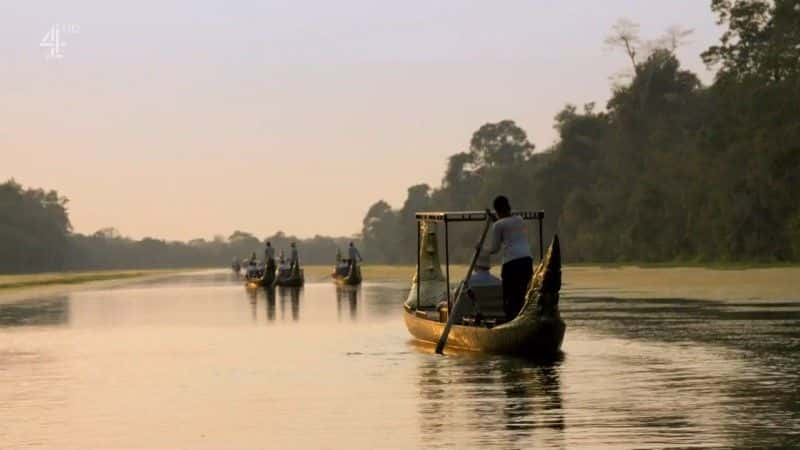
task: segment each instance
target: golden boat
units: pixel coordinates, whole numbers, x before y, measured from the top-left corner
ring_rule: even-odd
[[[558,306],[561,281],[561,258],[558,237],[554,236],[553,240],[546,253],[542,252],[542,227],[543,211],[514,213],[525,220],[539,220],[539,236],[540,260],[535,269],[522,308],[517,316],[510,319],[506,318],[502,306],[502,287],[498,293],[476,287],[453,301],[450,291],[449,272],[449,255],[447,239],[447,223],[461,221],[487,221],[487,212],[431,213],[417,213],[418,227],[418,262],[410,293],[404,305],[404,320],[408,330],[416,339],[435,344],[440,341],[448,320],[453,320],[446,342],[449,348],[495,354],[510,354],[536,358],[545,358],[557,355],[563,342],[566,326],[560,315]],[[439,257],[436,223],[445,223],[445,251],[447,275],[442,273]]]

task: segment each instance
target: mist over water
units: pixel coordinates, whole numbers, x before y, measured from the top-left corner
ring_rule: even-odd
[[[800,442],[800,397],[797,392],[800,363],[800,308],[795,299],[770,302],[589,298],[566,294],[561,298],[562,312],[568,326],[562,356],[554,362],[536,363],[514,358],[467,354],[436,356],[430,347],[413,342],[401,322],[401,304],[408,290],[407,282],[366,283],[357,289],[340,289],[329,283],[309,283],[302,289],[247,290],[225,271],[183,275],[170,280],[140,282],[113,289],[91,290],[0,305],[0,443],[11,448],[590,448],[792,447]]]

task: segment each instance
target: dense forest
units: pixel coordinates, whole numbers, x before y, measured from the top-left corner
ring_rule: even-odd
[[[297,242],[302,262],[309,264],[332,264],[337,247],[344,251],[348,238],[332,238],[319,236],[309,239],[298,239],[280,232],[260,239],[248,232],[236,231],[228,237],[217,236],[212,240],[197,239],[186,242],[172,242],[151,238],[136,240],[124,237],[114,228],[101,229],[90,235],[72,233],[66,206],[68,200],[54,191],[45,192],[39,189],[25,189],[12,179],[0,185],[0,273],[17,273],[70,270],[195,267],[221,267],[230,263],[232,257],[244,258],[256,250],[261,259],[265,240],[270,240],[275,249],[288,251],[290,242]]]
[[[604,110],[591,103],[579,107],[568,105],[554,117],[560,140],[550,148],[535,152],[524,130],[508,119],[483,125],[474,133],[465,151],[450,156],[440,188],[419,184],[410,187],[404,204],[397,210],[382,200],[368,208],[359,241],[368,262],[413,263],[416,237],[413,212],[424,210],[484,209],[500,192],[510,197],[513,207],[545,210],[545,236],[560,233],[565,258],[573,262],[667,262],[722,261],[775,262],[800,260],[800,81],[800,3],[796,0],[712,0],[711,6],[725,30],[719,42],[703,53],[704,62],[717,71],[713,84],[704,87],[696,75],[682,68],[674,52],[689,32],[676,27],[654,41],[641,40],[635,23],[620,20],[606,42],[624,51],[631,63],[629,77],[617,83]],[[0,272],[159,267],[218,267],[255,250],[260,252],[267,238],[278,250],[297,240],[304,263],[329,264],[337,246],[344,247],[349,238],[317,237],[301,240],[280,233],[260,238],[242,231],[208,241],[171,242],[150,238],[134,240],[120,236],[115,229],[103,229],[91,235],[73,234],[67,212],[67,200],[54,191],[26,189],[11,179],[0,187]],[[453,258],[464,260],[478,233],[474,225],[450,229]]]
[[[703,53],[703,61],[717,72],[712,86],[703,86],[696,75],[682,68],[674,52],[688,32],[676,27],[655,41],[642,41],[635,23],[620,20],[606,42],[623,50],[631,62],[630,78],[616,86],[603,112],[593,105],[567,106],[554,117],[560,140],[547,150],[536,153],[525,132],[510,119],[484,125],[474,133],[467,149],[450,157],[440,188],[421,184],[409,187],[406,201],[397,211],[381,200],[370,208],[364,220],[362,233],[366,259],[390,262],[414,261],[414,210],[484,209],[498,193],[508,195],[514,207],[546,210],[546,236],[558,231],[566,259],[576,262],[800,261],[800,88],[800,3],[796,0],[712,0],[712,8],[726,30],[718,43]],[[456,233],[457,250],[463,259],[478,234],[472,229]]]

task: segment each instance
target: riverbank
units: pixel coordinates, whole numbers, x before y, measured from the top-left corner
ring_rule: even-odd
[[[800,266],[745,268],[669,267],[610,266],[600,265],[571,265],[563,268],[563,281],[562,296],[663,299],[687,299],[733,301],[800,301]],[[0,303],[7,303],[37,296],[61,294],[71,291],[114,287],[126,283],[169,276],[179,273],[199,272],[210,269],[170,269],[166,270],[132,270],[54,273],[19,275],[0,275]],[[365,284],[392,282],[410,284],[415,270],[414,265],[363,265],[362,270]],[[331,267],[326,265],[304,266],[307,283],[330,282]],[[454,285],[461,280],[466,270],[465,265],[453,265],[450,269],[451,280]],[[499,276],[500,267],[493,267],[492,272]],[[221,272],[226,269],[212,269]]]
[[[580,297],[605,297],[622,298],[718,300],[727,301],[767,301],[800,300],[800,266],[754,267],[736,268],[728,265],[723,268],[699,267],[659,267],[585,265],[563,267],[563,279],[562,295]],[[363,265],[362,270],[365,283],[394,281],[410,283],[415,271],[415,266]],[[330,278],[330,268],[322,266],[306,266],[306,277],[309,282],[319,281]],[[454,265],[449,268],[451,281],[454,285],[462,279],[466,271],[466,265]],[[499,277],[500,267],[493,267],[492,272]]]
[[[186,271],[188,269],[145,269],[143,270],[118,270],[75,272],[63,272],[10,275],[0,275],[0,303],[8,303],[35,296],[53,295],[80,289],[109,288],[128,282],[146,279],[155,279]]]

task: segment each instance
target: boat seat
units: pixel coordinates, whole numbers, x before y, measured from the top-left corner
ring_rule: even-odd
[[[480,311],[481,315],[486,318],[499,318],[504,319],[505,315],[502,286],[477,286],[471,288],[474,297],[478,304],[477,310]],[[464,293],[469,305],[473,305],[473,300]],[[474,305],[472,310],[475,310]]]
[[[462,317],[462,324],[469,326],[485,326],[488,328],[492,328],[499,323],[503,323],[496,318],[484,318],[477,324],[475,316],[468,316],[466,315]]]
[[[440,311],[437,309],[419,309],[414,312],[416,317],[429,320],[440,321]]]
[[[506,316],[503,304],[502,286],[476,286],[471,288],[474,297],[478,305],[476,309],[474,300],[465,292],[461,294],[458,307],[458,314],[460,316],[455,318],[457,323],[467,320],[474,320],[475,313],[479,311],[484,319],[483,322],[487,323],[489,322],[500,323],[506,321]]]

